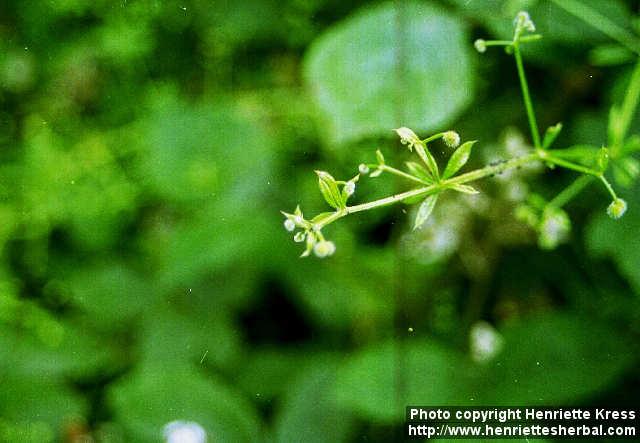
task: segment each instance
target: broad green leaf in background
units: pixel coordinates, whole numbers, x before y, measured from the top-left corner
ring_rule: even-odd
[[[572,313],[554,313],[524,320],[501,331],[505,340],[503,350],[491,365],[484,368],[485,376],[480,378],[479,398],[483,403],[500,405],[511,404],[547,405],[552,404],[574,404],[602,391],[621,377],[625,371],[637,363],[637,346],[626,340],[611,327]]]
[[[262,426],[251,404],[239,393],[212,375],[206,376],[190,366],[168,363],[142,366],[112,387],[109,393],[109,402],[115,413],[117,422],[123,425],[128,434],[127,441],[161,441],[163,428],[167,423],[177,420],[196,422],[207,431],[207,441],[259,441],[259,437],[262,433]]]
[[[432,341],[416,340],[408,340],[402,344],[389,342],[368,347],[349,357],[338,371],[335,386],[336,397],[339,404],[367,418],[387,422],[402,420],[405,405],[412,404],[444,405],[449,404],[461,405],[468,403],[471,396],[470,381],[473,374],[469,360],[451,348],[444,347]],[[404,395],[399,399],[397,391],[400,381],[404,388]]]
[[[82,420],[86,413],[87,407],[86,403],[82,396],[56,378],[9,376],[3,373],[0,378],[0,441],[7,442],[12,441],[30,443],[40,443],[52,441],[62,441],[54,438],[63,427],[72,425],[75,420]]]
[[[332,388],[335,381],[337,364],[335,358],[309,367],[306,371],[297,378],[291,384],[275,417],[275,442],[284,443],[295,441],[314,442],[342,442],[349,441],[353,433],[355,422],[352,414],[340,408],[336,401],[335,392]]]
[[[306,54],[305,65],[306,82],[318,106],[326,134],[331,141],[341,143],[373,136],[390,135],[390,129],[406,125],[419,132],[428,132],[451,122],[473,99],[473,70],[469,54],[471,44],[463,22],[432,3],[408,2],[386,2],[356,14],[330,29],[315,42]]]
[[[614,261],[620,272],[629,282],[637,294],[640,294],[640,238],[638,234],[640,230],[640,198],[637,198],[639,189],[637,185],[630,193],[628,198],[629,208],[624,217],[617,221],[609,218],[604,212],[604,208],[592,219],[585,232],[587,246],[593,256],[600,257],[609,257]]]

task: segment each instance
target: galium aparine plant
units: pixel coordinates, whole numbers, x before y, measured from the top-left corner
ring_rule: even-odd
[[[537,194],[532,194],[526,203],[516,207],[515,216],[536,230],[540,248],[551,249],[566,239],[571,227],[570,219],[562,207],[594,180],[600,181],[612,199],[605,212],[616,220],[623,216],[628,204],[619,197],[604,174],[612,163],[619,173],[621,169],[631,181],[635,179],[640,171],[637,162],[629,156],[640,149],[640,137],[626,137],[630,122],[640,96],[640,63],[636,65],[623,105],[612,109],[609,124],[609,147],[577,150],[573,148],[550,149],[562,128],[561,123],[549,127],[541,138],[522,61],[521,45],[539,40],[543,36],[535,33],[536,27],[527,12],[519,12],[514,21],[514,32],[512,40],[476,40],[474,46],[481,54],[491,47],[502,47],[514,57],[534,148],[524,155],[464,173],[460,173],[470,158],[475,140],[462,143],[459,134],[454,131],[441,132],[422,139],[411,128],[403,127],[395,129],[401,143],[418,157],[419,162],[406,162],[406,170],[398,169],[387,164],[381,150],[376,151],[376,162],[359,165],[357,174],[347,180],[337,180],[328,172],[316,171],[320,192],[332,210],[307,219],[298,205],[292,214],[283,212],[285,229],[293,234],[294,241],[305,244],[302,258],[313,254],[321,258],[331,256],[336,250],[335,244],[323,236],[324,227],[348,215],[396,203],[421,200],[412,228],[420,229],[431,214],[441,195],[448,191],[470,194],[479,193],[470,183],[515,168],[538,162],[550,168],[565,168],[579,173],[578,178],[551,200],[547,201]],[[384,173],[394,174],[416,185],[410,190],[373,201],[352,205],[348,205],[361,176],[377,177]],[[452,152],[445,167],[441,170],[429,148],[432,143],[444,143]]]

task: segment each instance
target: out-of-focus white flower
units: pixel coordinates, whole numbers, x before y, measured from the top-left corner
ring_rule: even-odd
[[[571,228],[571,223],[569,217],[563,210],[554,208],[555,209],[548,209],[544,211],[539,229],[539,246],[544,249],[553,249],[568,238]]]
[[[293,220],[289,219],[286,219],[284,222],[284,226],[286,230],[290,232],[294,230],[296,226],[296,225]]]
[[[359,172],[362,174],[368,174],[370,170],[368,166],[365,164],[360,164],[358,168]]]
[[[165,439],[165,443],[206,443],[206,433],[203,427],[196,422],[178,421],[172,421],[164,426],[163,433]]]
[[[607,208],[607,213],[610,217],[614,219],[618,219],[623,216],[627,209],[627,204],[625,200],[620,198],[615,198]]]
[[[534,24],[529,15],[526,11],[520,11],[517,15],[515,19],[515,26],[518,28],[523,29],[530,32],[535,32],[536,29]]]
[[[450,147],[452,148],[456,148],[460,143],[460,137],[458,133],[454,131],[448,131],[443,134],[442,138],[445,144]]]
[[[345,192],[347,196],[351,196],[355,192],[356,184],[352,181],[347,181],[344,187]]]
[[[480,363],[489,361],[495,357],[501,350],[505,341],[500,334],[488,323],[484,321],[479,321],[473,325],[470,331],[470,346],[471,356],[473,360]]]
[[[487,47],[486,45],[486,41],[483,39],[477,39],[476,41],[475,39],[474,45],[475,49],[480,53],[482,53],[486,52]]]
[[[335,252],[336,248],[334,242],[324,240],[319,242],[314,245],[313,250],[316,256],[323,258],[331,255]]]

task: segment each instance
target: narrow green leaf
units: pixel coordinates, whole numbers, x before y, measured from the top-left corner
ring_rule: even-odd
[[[434,208],[438,198],[438,194],[433,194],[435,195],[428,196],[419,207],[418,212],[416,216],[413,229],[415,230],[419,228],[424,224],[431,214]]]
[[[469,194],[478,194],[479,192],[478,190],[471,186],[462,184],[456,184],[458,185],[453,185],[452,188],[453,189],[459,192]]]
[[[622,130],[622,119],[620,107],[613,105],[610,110],[609,117],[608,125],[608,129],[609,145],[616,145],[620,141]]]
[[[617,183],[626,188],[630,187],[636,180],[640,174],[640,162],[632,157],[626,157],[613,162],[613,174]]]
[[[406,165],[410,173],[416,177],[428,183],[433,183],[433,178],[429,172],[421,165],[415,162],[406,162]]]
[[[381,151],[379,150],[377,150],[376,153],[376,157],[379,165],[383,165],[385,164],[385,160],[383,155]]]
[[[471,150],[476,141],[475,140],[466,142],[459,147],[451,156],[443,174],[443,178],[446,179],[451,177],[461,169],[467,162],[470,156]]]
[[[439,170],[435,159],[428,149],[427,144],[416,144],[415,146],[416,152],[425,164],[431,175],[437,180],[439,177]]]
[[[548,149],[557,137],[562,129],[563,125],[560,122],[555,125],[550,127],[546,130],[542,145],[543,149]]]
[[[315,171],[318,176],[319,180],[319,188],[326,202],[332,207],[337,209],[343,206],[342,198],[336,182],[334,178],[328,173],[323,171]]]
[[[334,214],[333,212],[323,212],[314,217],[311,221],[312,224],[316,224],[319,223],[323,221]]]

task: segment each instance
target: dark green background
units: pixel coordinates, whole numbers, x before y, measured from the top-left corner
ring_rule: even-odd
[[[474,204],[452,195],[444,196],[426,229],[410,235],[411,208],[398,206],[355,215],[324,229],[338,249],[331,259],[298,259],[301,249],[283,228],[280,210],[292,211],[299,202],[308,217],[325,210],[313,170],[324,169],[342,179],[353,176],[359,163],[373,161],[376,148],[397,166],[410,157],[391,130],[406,125],[424,134],[455,128],[465,140],[478,139],[469,168],[511,155],[504,144],[521,146],[529,136],[512,58],[497,48],[480,55],[471,46],[477,37],[509,38],[514,13],[527,7],[545,40],[523,48],[540,127],[565,122],[557,147],[606,144],[608,109],[623,96],[632,65],[627,53],[605,60],[596,51],[611,53],[612,40],[546,1],[471,1],[377,2],[326,0],[116,0],[6,1],[0,6],[0,442],[77,441],[88,433],[98,442],[162,441],[162,426],[175,419],[199,422],[211,441],[392,441],[398,437],[405,404],[638,406],[638,337],[640,333],[640,201],[637,184],[618,189],[629,204],[628,214],[617,223],[606,218],[607,194],[592,186],[567,207],[574,226],[569,242],[550,252],[538,249],[535,234],[512,216],[517,200],[532,189],[549,199],[575,176],[568,171],[534,172],[479,182],[482,198]],[[491,322],[505,341],[502,351],[490,362],[475,363],[469,353],[469,329],[480,320]],[[628,30],[637,29],[638,1],[585,1]],[[363,202],[406,187],[385,175],[360,181],[353,201]]]

